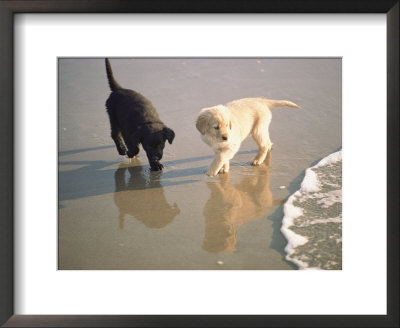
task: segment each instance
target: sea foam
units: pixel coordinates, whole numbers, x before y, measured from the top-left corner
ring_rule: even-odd
[[[288,242],[285,248],[286,259],[294,263],[301,269],[341,269],[342,265],[342,151],[338,151],[324,158],[315,165],[307,169],[299,190],[290,196],[284,206],[284,215],[281,230]]]

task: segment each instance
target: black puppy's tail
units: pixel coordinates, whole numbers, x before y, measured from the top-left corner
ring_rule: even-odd
[[[118,90],[122,88],[121,87],[116,81],[114,78],[110,63],[108,59],[109,58],[105,58],[105,63],[108,80],[110,88],[113,92]]]

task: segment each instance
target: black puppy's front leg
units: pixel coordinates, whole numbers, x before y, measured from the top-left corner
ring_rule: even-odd
[[[126,153],[126,148],[122,140],[121,131],[120,127],[114,113],[115,112],[110,109],[108,109],[111,131],[111,137],[113,140],[115,144],[118,151],[119,155],[125,155]]]
[[[149,161],[150,166],[152,171],[159,171],[163,169],[165,167],[158,161]]]
[[[129,158],[133,158],[134,157],[139,153],[139,149],[138,145],[134,145],[130,143],[131,144],[127,144],[128,148],[127,155]]]
[[[131,158],[135,157],[139,152],[139,146],[140,142],[135,133],[126,138],[124,136],[125,143],[128,149],[127,154],[128,157]]]
[[[111,136],[114,141],[119,154],[120,155],[125,155],[126,153],[126,148],[124,144],[123,143],[120,132],[113,129],[112,130]]]

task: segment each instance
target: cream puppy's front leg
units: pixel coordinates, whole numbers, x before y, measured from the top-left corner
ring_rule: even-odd
[[[229,170],[229,162],[230,156],[225,153],[220,152],[216,152],[216,156],[215,158],[209,167],[207,171],[207,175],[210,176],[216,176],[219,172],[223,173],[227,173]]]
[[[215,158],[209,167],[206,174],[209,176],[215,176],[217,175],[224,164],[223,158],[222,158],[221,154],[216,154],[216,156]]]
[[[229,172],[230,164],[228,159],[223,165],[220,171],[220,173],[227,173]]]

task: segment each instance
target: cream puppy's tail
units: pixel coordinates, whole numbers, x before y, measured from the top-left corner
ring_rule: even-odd
[[[290,101],[284,100],[274,100],[263,98],[262,98],[265,103],[266,101],[267,106],[270,108],[276,108],[289,107],[298,108],[300,109],[301,107]]]

